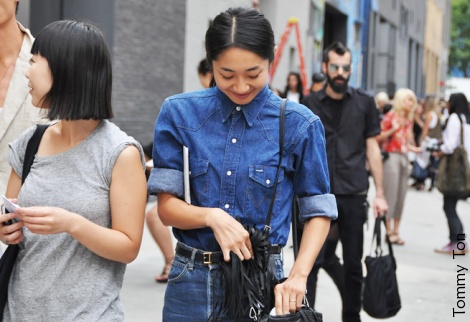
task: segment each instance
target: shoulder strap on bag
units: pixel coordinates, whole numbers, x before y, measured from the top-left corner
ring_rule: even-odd
[[[280,110],[280,116],[279,131],[280,129],[279,138],[279,162],[276,174],[273,192],[268,212],[268,214],[265,226],[265,231],[269,232],[271,228],[270,225],[274,203],[276,196],[276,192],[278,183],[278,179],[282,163],[283,156],[284,136],[285,111],[286,99],[282,99]]]
[[[48,124],[38,124],[34,133],[28,142],[26,149],[25,154],[23,165],[22,178],[22,185],[28,175],[38,149],[40,142],[45,131],[49,126]]]
[[[457,113],[458,119],[459,117],[461,127],[460,132],[460,145],[463,149],[464,147],[464,124],[462,120],[461,115]]]

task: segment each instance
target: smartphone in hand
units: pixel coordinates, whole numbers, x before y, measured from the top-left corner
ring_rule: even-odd
[[[16,210],[16,209],[20,208],[20,206],[12,202],[3,195],[2,194],[2,198],[5,209],[10,213],[14,213]],[[3,223],[5,225],[12,225],[16,220],[11,219],[13,220],[9,220]]]
[[[13,213],[17,210],[16,209],[20,208],[20,206],[12,202],[7,198],[3,195],[2,194],[2,199],[5,207],[8,211],[8,212]]]

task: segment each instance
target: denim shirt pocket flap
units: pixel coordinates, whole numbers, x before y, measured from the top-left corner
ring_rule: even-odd
[[[189,163],[190,163],[189,167],[190,173],[190,177],[193,178],[207,173],[209,165],[209,161],[207,160],[196,158],[190,158]]]
[[[278,167],[276,166],[253,165],[249,165],[249,175],[250,179],[258,183],[267,188],[270,188],[274,186],[274,182],[275,180]],[[279,175],[278,182],[282,181],[284,176],[284,172],[281,168]]]

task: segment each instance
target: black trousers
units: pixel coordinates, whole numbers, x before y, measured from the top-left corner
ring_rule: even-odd
[[[344,322],[355,322],[360,321],[360,312],[362,304],[362,294],[363,274],[362,265],[364,234],[363,226],[367,219],[367,213],[368,209],[366,196],[336,196],[338,211],[338,219],[331,222],[330,232],[309,276],[307,282],[307,299],[312,307],[314,307],[316,294],[317,278],[319,269],[322,267],[333,280],[339,291],[343,303],[342,316]],[[336,248],[339,240],[341,240],[343,252],[343,264],[336,255]],[[299,241],[301,237],[300,230],[298,235]]]
[[[462,223],[458,215],[457,210],[457,203],[459,199],[458,197],[449,196],[444,194],[444,200],[443,207],[448,222],[449,232],[449,238],[452,243],[457,243],[458,239],[458,235],[463,234],[464,230]]]

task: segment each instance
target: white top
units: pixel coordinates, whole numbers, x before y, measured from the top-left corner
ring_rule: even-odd
[[[431,111],[430,114],[432,117],[431,122],[429,124],[429,129],[434,129],[438,123],[438,117],[436,113],[437,112]]]
[[[287,97],[286,98],[291,101],[298,103],[301,103],[299,102],[300,98],[300,94],[298,93],[294,93],[290,91],[287,91],[287,95],[286,95]]]
[[[443,143],[441,146],[441,150],[446,154],[452,154],[456,147],[460,145],[460,135],[461,123],[456,113],[452,113],[449,117],[447,124],[442,136]],[[464,146],[470,163],[470,124],[466,124],[466,119],[464,115],[461,115],[462,121],[464,125]]]

